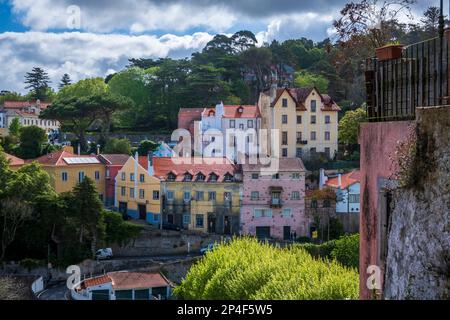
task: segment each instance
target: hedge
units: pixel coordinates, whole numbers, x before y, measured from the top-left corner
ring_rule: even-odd
[[[354,269],[345,267],[335,260],[323,259],[315,259],[301,247],[295,246],[281,249],[267,244],[262,244],[252,238],[232,239],[229,244],[223,244],[217,247],[214,251],[210,252],[190,269],[186,277],[174,291],[176,296],[183,299],[212,299],[235,300],[280,300],[284,299],[293,300],[340,299],[358,299],[359,294],[358,283],[358,273]]]

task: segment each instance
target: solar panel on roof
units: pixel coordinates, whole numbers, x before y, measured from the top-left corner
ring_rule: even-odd
[[[71,158],[63,158],[64,161],[68,164],[98,164],[100,163],[98,159],[93,157],[75,157]]]

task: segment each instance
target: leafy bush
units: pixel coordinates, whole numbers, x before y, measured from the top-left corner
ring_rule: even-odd
[[[349,267],[358,269],[359,265],[359,234],[352,235],[346,235],[336,240],[329,241],[319,245],[310,243],[299,244],[298,246],[305,250],[315,258],[334,259],[343,265]]]
[[[27,258],[25,259],[24,259],[19,262],[20,266],[24,267],[25,268],[29,271],[41,267],[45,265],[45,261]]]
[[[342,237],[334,242],[335,246],[331,253],[331,257],[335,259],[344,265],[349,267],[358,268],[359,266],[359,234],[355,234],[353,235],[346,235]]]
[[[179,297],[185,299],[223,299],[230,300],[245,299],[277,300],[286,299],[290,300],[327,299],[358,299],[358,275],[356,271],[343,266],[335,261],[315,259],[302,248],[297,246],[282,249],[266,244],[262,244],[252,238],[245,238],[241,239],[234,239],[228,244],[222,244],[213,251],[206,254],[207,255],[192,267],[180,286],[176,287],[174,293]]]
[[[122,246],[127,244],[128,241],[137,237],[142,230],[142,226],[135,225],[129,222],[124,221],[121,214],[115,212],[104,210],[104,221],[106,225],[106,232],[105,230],[106,238],[106,243],[110,244],[112,243],[116,243]]]

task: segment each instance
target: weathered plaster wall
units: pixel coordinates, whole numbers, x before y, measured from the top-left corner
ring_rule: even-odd
[[[389,234],[384,293],[385,299],[449,299],[450,279],[450,106],[435,108],[425,108],[417,110],[417,135],[418,139],[416,164],[412,168],[416,178],[414,185],[396,190],[393,195],[393,208]]]
[[[413,121],[397,121],[393,122],[383,122],[365,123],[361,125],[360,130],[359,141],[361,148],[361,158],[360,162],[361,180],[361,202],[360,225],[360,299],[371,299],[372,294],[367,288],[366,284],[368,276],[366,272],[368,266],[375,265],[382,266],[378,258],[378,232],[377,228],[378,224],[377,215],[379,203],[379,195],[380,191],[379,184],[380,179],[389,179],[396,169],[393,165],[390,156],[394,155],[396,149],[399,141],[406,139],[408,132],[408,128],[412,125]]]

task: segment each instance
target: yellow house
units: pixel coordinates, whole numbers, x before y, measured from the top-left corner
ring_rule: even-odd
[[[280,157],[290,158],[297,157],[308,159],[311,154],[323,153],[329,158],[333,158],[338,149],[338,115],[339,107],[327,94],[322,94],[315,88],[283,88],[281,89],[273,88],[268,91],[261,93],[258,104],[262,115],[261,129],[279,129],[279,138],[278,143],[273,143],[278,149]],[[275,154],[273,150],[269,149],[270,154]]]
[[[163,199],[163,222],[174,223],[182,228],[206,233],[231,234],[239,234],[240,222],[240,195],[241,177],[235,165],[225,158],[215,158],[216,163],[211,164],[212,158],[192,158],[191,163],[177,163],[171,158],[160,158],[156,157],[151,160],[153,174],[160,179]]]
[[[49,175],[51,184],[57,193],[69,192],[80,182],[86,177],[91,178],[94,182],[100,198],[103,201],[105,193],[105,165],[100,162],[97,156],[79,156],[65,150],[58,151],[48,154],[34,160],[32,161],[37,161]]]
[[[115,179],[115,206],[122,214],[127,215],[134,219],[138,219],[145,220],[149,223],[154,224],[160,224],[161,201],[160,180],[154,177],[148,170],[148,164],[147,157],[139,157],[137,161],[136,158],[130,157],[123,167],[118,172]]]

